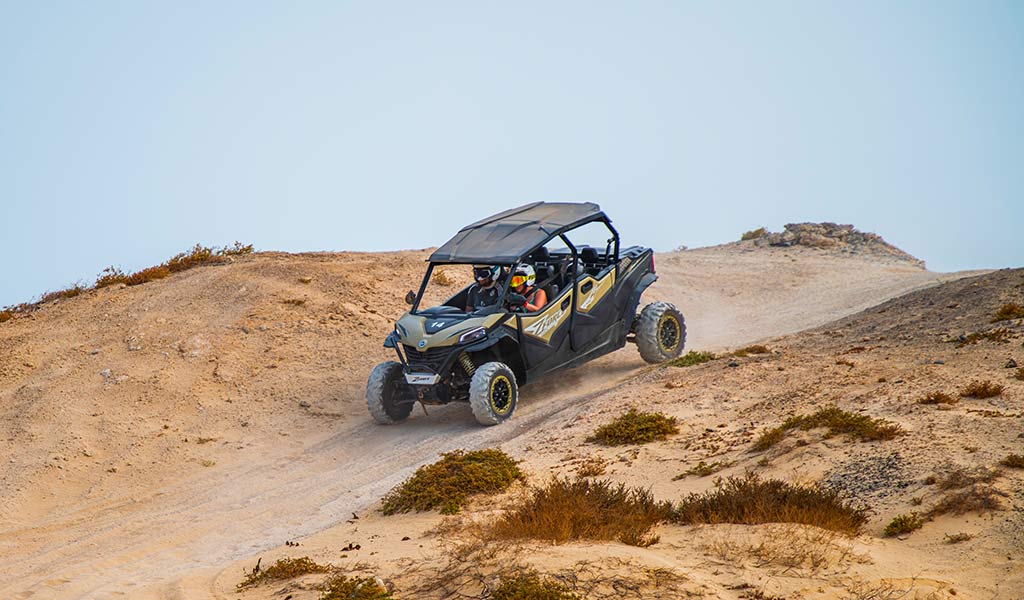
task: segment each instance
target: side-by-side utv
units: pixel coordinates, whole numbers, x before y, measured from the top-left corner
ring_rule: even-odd
[[[511,417],[516,407],[519,386],[531,383],[553,372],[587,362],[634,342],[644,360],[655,364],[678,356],[684,347],[686,330],[683,315],[669,302],[654,302],[636,314],[643,291],[656,280],[652,249],[635,246],[620,249],[618,233],[596,203],[535,203],[505,211],[467,226],[429,257],[429,264],[418,292],[411,291],[405,300],[412,305],[383,344],[394,350],[397,360],[378,364],[369,377],[366,394],[369,411],[377,422],[390,425],[408,417],[415,403],[442,404],[458,401],[468,402],[477,421],[485,425],[497,424]],[[469,301],[481,295],[470,285],[441,303],[430,307],[434,269],[448,264],[495,273],[487,305]],[[531,311],[523,296],[510,290],[514,276],[524,264],[533,268],[535,287],[543,290],[548,302]],[[607,240],[602,247],[573,243],[574,231],[594,223],[607,229]]]

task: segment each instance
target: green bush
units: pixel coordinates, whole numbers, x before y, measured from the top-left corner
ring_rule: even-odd
[[[470,497],[480,494],[494,494],[507,490],[515,481],[524,479],[524,475],[512,458],[497,448],[466,452],[459,450],[443,454],[442,459],[434,463],[420,467],[415,474],[390,492],[383,498],[382,511],[385,515],[414,511],[425,511],[439,509],[442,514],[455,514],[467,503]]]
[[[593,435],[587,438],[587,442],[594,442],[609,446],[632,444],[641,444],[664,439],[669,435],[678,433],[677,420],[673,417],[669,417],[659,413],[640,412],[631,407],[628,411],[609,423],[597,429]]]

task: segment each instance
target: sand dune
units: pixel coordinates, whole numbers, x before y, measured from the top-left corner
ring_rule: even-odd
[[[373,505],[418,466],[451,449],[501,446],[537,475],[570,469],[586,435],[629,402],[675,414],[687,425],[681,439],[626,455],[607,452],[615,479],[648,486],[665,499],[712,485],[704,478],[671,479],[701,455],[683,444],[724,423],[718,455],[735,461],[734,471],[752,463],[740,449],[758,429],[827,401],[843,402],[904,422],[912,434],[887,446],[824,440],[774,455],[765,471],[785,478],[833,478],[898,450],[906,471],[936,469],[955,452],[959,462],[990,464],[1006,447],[1021,419],[979,420],[964,407],[942,413],[911,410],[910,398],[939,379],[952,388],[961,378],[987,375],[1003,357],[980,356],[983,345],[955,351],[924,325],[903,323],[931,305],[894,304],[884,313],[856,313],[914,291],[967,294],[936,286],[969,275],[933,273],[899,257],[846,255],[825,249],[759,247],[748,243],[657,255],[659,280],[644,298],[676,302],[688,319],[688,348],[721,351],[768,338],[778,353],[728,369],[718,361],[687,370],[647,369],[632,347],[525,389],[516,417],[500,427],[481,428],[462,404],[432,409],[394,427],[377,427],[366,412],[362,391],[371,366],[390,357],[381,342],[405,307],[401,298],[420,278],[426,251],[373,254],[256,254],[228,265],[200,268],[137,287],[93,291],[0,325],[0,449],[0,598],[232,598],[243,568],[257,558],[296,554],[285,541],[302,541],[301,553],[339,562],[338,548],[357,536],[365,549],[357,558],[387,578],[400,582],[402,561],[423,559],[439,541],[422,533],[437,524],[438,516],[374,517]],[[1020,561],[1019,516],[969,520],[977,535],[971,554],[955,555],[979,569],[962,577],[934,565],[954,565],[939,534],[963,526],[950,516],[907,544],[877,537],[880,523],[911,500],[906,491],[878,498],[862,491],[875,507],[873,531],[848,543],[872,562],[836,563],[851,578],[869,583],[889,577],[942,579],[934,590],[959,586],[988,597],[1012,597],[1007,554]],[[686,590],[712,597],[740,597],[725,581],[758,587],[765,576],[787,596],[840,597],[839,574],[772,574],[745,566],[741,543],[763,533],[731,525],[700,528],[666,528],[659,544],[643,550],[611,543],[537,550],[537,563],[556,569],[586,555],[666,565],[686,576]],[[994,279],[984,300],[949,322],[943,336],[980,328],[997,293],[1020,293],[1002,279]],[[992,409],[1010,413],[1023,409],[1024,383],[1014,383]],[[835,364],[837,354],[855,344],[873,348],[854,357],[855,368]],[[1010,473],[1002,485],[1020,498],[1021,476]],[[300,585],[291,592],[295,600],[317,596]],[[712,547],[737,549],[708,562]],[[245,597],[270,597],[279,589],[247,592]],[[957,447],[978,447],[961,456]]]

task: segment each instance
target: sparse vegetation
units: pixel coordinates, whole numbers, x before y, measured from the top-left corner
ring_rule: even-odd
[[[950,544],[954,544],[970,540],[974,536],[965,532],[960,532],[953,534],[945,534],[944,539],[945,543]]]
[[[931,405],[940,404],[956,404],[959,400],[959,398],[939,391],[929,393],[918,401],[919,404]]]
[[[648,489],[628,488],[623,484],[616,485],[607,480],[569,479],[556,478],[545,486],[533,489],[527,501],[513,507],[491,526],[488,534],[491,539],[534,539],[560,543],[576,540],[617,540],[630,545],[649,546],[658,540],[648,533],[656,524],[672,519],[672,509],[669,503],[656,501]]]
[[[747,231],[743,233],[741,237],[741,241],[746,241],[756,239],[764,236],[768,233],[766,227],[761,227],[754,230]]]
[[[1003,385],[994,383],[990,381],[974,381],[963,388],[960,392],[960,396],[978,399],[983,399],[1001,395],[1005,388]]]
[[[307,300],[303,298],[284,298],[281,303],[294,306],[304,306]]]
[[[718,357],[710,352],[691,351],[681,356],[671,360],[666,363],[668,366],[679,367],[686,367],[696,365],[714,360]]]
[[[673,477],[673,481],[679,480],[691,475],[702,477],[708,476],[729,467],[733,463],[725,461],[708,463],[701,459],[698,464],[692,467],[685,472]]]
[[[767,346],[761,345],[752,345],[737,350],[732,353],[732,356],[742,358],[754,354],[770,354],[771,350]]]
[[[958,489],[981,483],[990,483],[1002,475],[1001,471],[997,469],[983,467],[979,467],[974,469],[969,469],[962,467],[954,467],[941,479],[937,481],[939,489],[945,490]]]
[[[753,473],[740,477],[730,477],[719,482],[715,488],[702,494],[690,494],[676,507],[676,521],[686,524],[698,524],[735,523],[739,524],[786,523],[800,523],[852,535],[857,534],[867,520],[866,511],[852,506],[840,497],[840,492],[815,485],[795,485],[776,479],[762,479]]]
[[[493,600],[579,600],[579,596],[570,592],[567,587],[553,580],[543,577],[534,571],[526,571],[502,578],[500,584],[490,597]]]
[[[593,436],[587,438],[587,442],[595,442],[610,446],[630,444],[641,444],[664,439],[669,435],[678,433],[677,420],[673,417],[669,417],[659,413],[641,412],[631,407],[628,411],[611,422],[597,429]]]
[[[1017,303],[1008,303],[1002,305],[997,311],[991,322],[994,323],[1002,321],[1018,319],[1024,318],[1024,306]]]
[[[991,485],[972,485],[971,487],[948,494],[929,510],[928,516],[933,517],[949,513],[960,515],[970,512],[982,512],[990,510],[997,510],[1002,508],[998,498],[999,494]]]
[[[236,241],[234,246],[217,249],[197,244],[188,251],[177,254],[164,263],[129,274],[113,266],[109,267],[102,272],[94,285],[97,289],[121,283],[129,286],[133,286],[168,277],[170,274],[209,264],[219,264],[227,261],[229,257],[239,256],[252,253],[253,245],[243,245]]]
[[[1018,380],[1024,381],[1024,367],[1019,367],[1016,371],[1013,377]]]
[[[259,560],[252,571],[247,572],[242,582],[236,586],[239,590],[258,585],[270,581],[286,580],[309,574],[332,572],[334,566],[317,563],[307,556],[296,558],[283,558],[278,560],[272,565],[264,569],[260,567]]]
[[[1006,467],[1018,469],[1024,469],[1024,455],[1020,454],[1013,454],[1011,453],[1002,459],[999,464]]]
[[[375,578],[369,577],[353,577],[337,574],[327,579],[321,587],[322,593],[319,600],[393,600],[394,598],[390,592],[379,584]]]
[[[577,477],[592,477],[599,476],[604,474],[608,465],[608,461],[603,458],[597,456],[593,456],[585,459],[580,465],[577,471]]]
[[[497,448],[467,452],[459,450],[443,454],[442,459],[434,463],[420,467],[415,474],[390,492],[384,497],[381,510],[386,515],[414,511],[425,511],[439,509],[442,514],[455,514],[475,495],[499,493],[509,488],[515,481],[524,479],[524,475],[512,458]]]
[[[438,269],[433,272],[431,279],[433,283],[440,286],[447,287],[454,285],[457,281],[443,269]]]
[[[1009,342],[1012,336],[1011,331],[1003,327],[985,332],[978,332],[948,340],[950,343],[955,343],[957,348],[976,344],[982,340],[1004,343]]]
[[[65,289],[44,293],[38,301],[4,308],[0,311],[0,323],[10,320],[19,314],[26,314],[34,311],[43,305],[54,301],[72,298],[94,289],[98,289],[112,285],[121,284],[132,286],[167,277],[173,273],[205,264],[216,264],[229,260],[228,257],[238,256],[252,253],[253,245],[245,245],[235,242],[234,246],[217,249],[205,247],[198,244],[189,251],[176,255],[163,264],[147,268],[131,274],[127,274],[117,267],[112,266],[105,269],[99,274],[92,288],[79,282]]]
[[[863,415],[842,410],[836,406],[827,406],[810,415],[800,415],[789,417],[779,426],[763,433],[755,442],[753,446],[754,451],[766,450],[782,440],[787,432],[794,429],[808,430],[821,427],[828,427],[828,436],[839,434],[848,434],[863,441],[887,440],[892,439],[903,433],[902,428],[897,424]]]
[[[925,522],[917,512],[913,512],[908,514],[901,514],[892,519],[888,525],[884,528],[883,535],[886,537],[894,537],[900,535],[908,534],[922,527]]]

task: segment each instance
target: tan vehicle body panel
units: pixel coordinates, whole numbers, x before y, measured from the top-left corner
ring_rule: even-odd
[[[445,328],[433,334],[426,333],[426,325],[429,317],[407,313],[398,320],[396,329],[401,343],[421,351],[425,351],[429,349],[457,345],[460,335],[475,328],[483,327],[489,330],[502,318],[503,314],[499,313],[484,316],[468,318],[457,326]],[[424,339],[426,343],[421,348],[418,344]],[[407,334],[402,334],[402,327]]]

